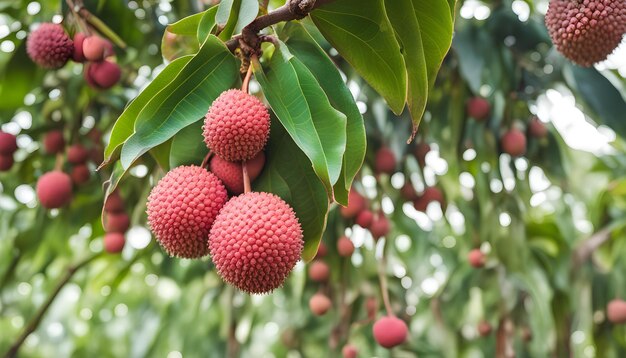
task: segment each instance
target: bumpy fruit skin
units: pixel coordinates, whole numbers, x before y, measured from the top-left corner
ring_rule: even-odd
[[[73,40],[74,50],[72,56],[72,60],[78,63],[82,63],[86,61],[86,59],[83,50],[83,44],[86,37],[87,36],[83,33],[76,33],[74,36]]]
[[[320,260],[315,260],[310,264],[308,272],[309,277],[312,281],[319,282],[325,282],[329,279],[330,275],[330,269],[328,265],[324,262]]]
[[[374,219],[374,214],[369,210],[364,210],[357,214],[357,215],[355,219],[355,223],[360,226],[364,228],[370,228],[371,225]]]
[[[386,147],[381,147],[376,154],[375,163],[375,168],[377,173],[381,173],[392,174],[395,172],[396,166],[396,157],[393,151]]]
[[[526,148],[527,142],[525,134],[521,131],[517,129],[511,129],[501,137],[501,143],[502,151],[514,157],[523,156],[526,152]]]
[[[485,255],[484,255],[480,249],[472,249],[468,254],[468,261],[472,267],[476,268],[480,268],[484,267],[486,259]]]
[[[365,198],[359,194],[356,190],[352,189],[349,193],[348,198],[348,206],[340,208],[341,215],[345,218],[353,218],[359,213],[363,210],[365,210],[367,206],[367,202]]]
[[[309,302],[309,306],[314,315],[320,316],[324,315],[331,308],[332,304],[331,300],[325,295],[321,293],[317,293],[312,296]]]
[[[89,169],[86,164],[80,164],[73,167],[71,172],[70,175],[73,183],[77,185],[82,184],[88,181],[90,177],[90,173]]]
[[[12,155],[17,149],[17,140],[15,135],[8,133],[0,131],[0,154],[7,155]]]
[[[435,187],[427,187],[424,191],[413,203],[416,210],[423,212],[425,212],[427,208],[430,203],[435,201],[439,202],[442,207],[445,207],[445,199],[443,193],[439,188]]]
[[[303,248],[303,232],[294,211],[285,201],[273,194],[260,192],[250,192],[233,198],[223,207],[216,219],[209,237],[209,247],[212,259],[220,275],[225,281],[246,292],[254,294],[268,293],[281,286],[299,259]]]
[[[7,171],[11,169],[14,163],[14,159],[12,154],[0,154],[0,171]]]
[[[626,30],[626,3],[622,0],[551,0],[545,18],[546,25],[553,42],[559,52],[578,65],[589,67],[596,63],[606,59],[620,43]]]
[[[49,132],[44,135],[43,139],[43,143],[44,151],[48,154],[55,154],[63,152],[65,147],[65,141],[63,136],[63,132],[59,130],[55,130]]]
[[[358,350],[354,345],[350,344],[346,344],[342,349],[342,354],[343,358],[357,358],[358,354]]]
[[[385,236],[389,233],[391,228],[389,221],[383,214],[379,214],[373,221],[369,229],[373,237],[377,240]]]
[[[110,195],[108,197],[104,205],[104,210],[109,213],[119,213],[124,211],[125,209],[123,200],[117,191],[115,191]]]
[[[270,124],[270,118],[268,110],[260,100],[255,97],[237,89],[232,89],[222,93],[212,104],[206,116],[203,129],[204,141],[211,150],[222,159],[234,162],[248,160],[256,156],[264,147],[269,136]]]
[[[63,67],[72,56],[74,51],[72,40],[68,36],[61,25],[50,23],[43,23],[27,37],[26,49],[29,56],[36,64],[44,68],[51,69],[57,69]]]
[[[105,217],[105,232],[115,232],[124,233],[129,229],[130,225],[130,219],[127,214],[122,212],[123,213],[107,213]]]
[[[72,196],[72,182],[70,176],[60,171],[53,171],[45,174],[40,177],[37,183],[36,192],[42,206],[49,209],[59,208],[69,203]]]
[[[180,166],[167,173],[152,190],[148,198],[147,207],[148,223],[158,242],[169,255],[184,258],[199,258],[208,254],[207,237],[218,214],[228,199],[226,189],[218,178],[213,174],[198,166]]]
[[[373,331],[374,337],[378,344],[385,348],[389,349],[402,344],[406,341],[408,334],[408,328],[405,322],[398,318],[393,316],[386,316],[376,321],[373,327]]]
[[[491,109],[490,103],[485,99],[481,97],[475,97],[468,100],[466,107],[466,111],[468,116],[473,118],[476,120],[481,122],[486,120],[489,116]]]
[[[348,257],[352,255],[354,253],[355,249],[354,245],[351,240],[347,237],[343,236],[338,239],[337,244],[337,250],[340,256],[344,257]]]
[[[491,334],[492,330],[492,328],[491,324],[485,321],[481,321],[478,325],[477,328],[478,332],[481,337],[485,337]]]
[[[109,253],[120,253],[123,249],[125,242],[124,234],[117,232],[106,233],[103,240],[104,246],[105,251]]]
[[[607,317],[610,322],[615,324],[619,324],[626,323],[626,301],[619,299],[613,299],[608,303],[607,308]]]
[[[85,58],[90,61],[100,61],[104,59],[106,45],[106,41],[100,37],[95,35],[84,38],[82,46],[82,50]]]
[[[220,179],[231,194],[238,195],[244,192],[243,175],[241,162],[229,162],[217,156],[213,156],[210,161],[209,166],[210,171],[212,172]],[[259,152],[255,157],[246,162],[249,178],[252,183],[260,174],[265,164],[265,156],[263,152]]]
[[[76,144],[69,147],[67,153],[67,160],[72,164],[82,164],[87,161],[89,157],[89,153],[85,147],[79,144]]]
[[[116,63],[105,60],[104,61],[91,63],[85,67],[84,76],[86,82],[93,88],[102,90],[111,88],[117,83],[118,83],[121,77],[121,69]]]
[[[542,138],[546,137],[548,133],[548,129],[544,123],[542,122],[537,118],[533,118],[529,123],[528,130],[530,135],[536,138]]]

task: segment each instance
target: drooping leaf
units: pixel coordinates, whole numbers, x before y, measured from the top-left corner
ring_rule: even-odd
[[[366,144],[365,129],[362,116],[351,93],[344,82],[340,73],[332,61],[301,24],[296,22],[290,22],[284,28],[283,35],[290,50],[313,74],[328,97],[332,106],[346,115],[347,119],[346,128],[346,149],[343,159],[341,176],[334,186],[335,200],[342,205],[347,205],[347,194],[352,184],[353,179],[362,166],[366,150]]]
[[[184,128],[173,138],[170,152],[169,153],[169,163],[172,168],[182,165],[199,164],[207,153],[208,149],[203,140],[202,131],[203,120],[200,120]]]
[[[382,0],[374,0],[365,2],[358,0],[345,0],[331,2],[319,7],[311,13],[311,17],[323,35],[337,50],[361,75],[375,89],[383,96],[394,113],[401,114],[406,100],[407,81],[404,61],[400,48],[389,20],[386,15]]]
[[[305,243],[302,257],[305,262],[312,260],[316,253],[325,228],[329,209],[329,201],[324,187],[312,169],[306,156],[276,119],[272,123],[270,139],[266,147],[266,156],[267,160],[261,176],[254,182],[254,190],[274,193],[290,204],[296,213],[303,230]]]
[[[258,61],[253,61],[255,74],[272,109],[298,146],[307,156],[311,162],[314,170],[326,188],[330,198],[334,197],[333,186],[338,180],[341,173],[342,161],[346,146],[346,116],[332,107],[328,99],[315,78],[302,62],[293,56],[288,50],[286,45],[281,43],[266,69],[262,68]]]
[[[141,111],[135,124],[135,133],[124,143],[121,154],[121,161],[124,168],[128,169],[136,159],[147,151],[173,137],[178,131],[201,118],[205,114],[213,100],[223,91],[233,87],[239,81],[238,62],[221,41],[211,34],[200,50],[180,72],[176,78],[150,100]]]

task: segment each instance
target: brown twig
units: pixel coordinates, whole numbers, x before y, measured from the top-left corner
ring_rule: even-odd
[[[572,260],[575,268],[577,268],[588,260],[593,253],[594,252],[607,241],[611,238],[612,227],[606,227],[595,233],[590,237],[582,242],[575,250],[572,255]]]

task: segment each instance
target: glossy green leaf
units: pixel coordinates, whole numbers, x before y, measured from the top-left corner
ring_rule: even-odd
[[[237,24],[235,29],[235,33],[240,33],[242,29],[253,21],[257,16],[259,12],[259,4],[258,0],[242,0],[238,17]]]
[[[231,12],[233,7],[234,0],[224,0],[219,3],[215,19],[216,24],[221,28],[225,27],[230,17]]]
[[[213,30],[216,25],[216,14],[218,10],[218,6],[214,6],[209,9],[205,11],[198,25],[197,30],[197,38],[199,43],[204,43],[204,42],[208,36]]]
[[[384,97],[392,111],[399,115],[402,111],[406,100],[407,81],[404,60],[392,27],[386,15],[382,0],[375,0],[364,2],[360,0],[344,0],[331,2],[320,7],[311,13],[311,17],[323,35],[337,50],[362,76],[374,89]]]
[[[133,134],[136,121],[141,111],[153,97],[175,79],[182,69],[194,56],[185,56],[174,61],[167,65],[163,71],[158,74],[155,78],[127,107],[114,124],[110,137],[109,142],[105,150],[105,158],[104,163],[107,163],[116,149],[121,145]]]
[[[172,168],[182,165],[187,165],[194,164],[199,165],[208,152],[208,149],[203,139],[202,132],[203,120],[200,120],[184,128],[174,136],[169,154],[169,163]]]
[[[213,100],[223,91],[233,87],[239,80],[239,71],[238,62],[221,41],[211,34],[199,51],[180,72],[176,78],[151,99],[139,114],[135,127],[135,133],[124,143],[121,154],[121,161],[124,168],[128,169],[136,159],[147,151],[173,137],[178,131],[201,118],[205,114]]]
[[[339,71],[332,61],[301,24],[296,22],[291,22],[286,25],[282,34],[290,50],[313,74],[328,97],[332,106],[346,115],[347,119],[346,128],[346,149],[343,160],[341,176],[334,186],[335,200],[342,205],[347,205],[347,194],[354,178],[362,166],[366,150],[366,142],[365,129],[362,116],[351,93],[344,82]]]
[[[333,186],[338,180],[341,173],[342,161],[346,146],[346,116],[332,107],[326,95],[315,78],[302,62],[289,53],[286,45],[281,43],[265,70],[258,62],[253,63],[255,74],[272,109],[296,143],[311,161],[314,170],[326,188],[330,198],[334,198]]]
[[[186,36],[195,36],[199,25],[201,20],[205,14],[205,12],[201,12],[184,18],[172,24],[168,25],[166,31],[174,34]]]
[[[303,230],[305,244],[302,257],[305,262],[312,260],[316,253],[326,225],[329,203],[324,187],[312,169],[306,156],[281,125],[275,119],[272,124],[270,139],[266,147],[266,156],[267,160],[262,175],[254,182],[254,190],[274,193],[290,204],[296,213]]]
[[[170,167],[169,159],[172,143],[171,139],[149,150],[150,154],[157,163],[165,172],[169,171]]]

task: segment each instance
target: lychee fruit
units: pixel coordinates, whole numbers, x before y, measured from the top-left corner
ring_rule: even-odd
[[[373,335],[378,344],[385,348],[390,349],[402,344],[406,341],[408,334],[408,327],[404,321],[394,316],[387,316],[381,318],[376,321],[373,327]]]
[[[105,235],[103,240],[104,246],[105,251],[109,253],[120,253],[123,249],[125,242],[124,234],[117,232],[110,232]]]
[[[477,328],[478,332],[481,337],[485,337],[491,334],[492,330],[492,327],[490,323],[485,321],[481,321],[478,325]]]
[[[87,36],[83,33],[78,32],[74,35],[73,40],[74,50],[72,56],[72,60],[78,63],[82,63],[86,61],[86,59],[83,50],[83,43]]]
[[[0,131],[0,154],[7,155],[12,155],[17,149],[17,140],[15,135],[8,133]]]
[[[608,303],[607,308],[607,317],[610,322],[615,324],[619,324],[626,323],[626,301],[619,299],[613,299]]]
[[[37,196],[42,206],[49,209],[59,208],[69,203],[72,196],[72,182],[70,176],[60,171],[53,171],[45,174],[40,177],[37,183],[36,190]]]
[[[525,154],[526,150],[526,138],[525,134],[521,131],[517,129],[511,129],[502,136],[501,141],[501,145],[503,152],[515,157],[521,156]]]
[[[330,274],[330,269],[328,265],[324,262],[320,260],[315,260],[310,264],[308,272],[309,277],[312,281],[317,282],[325,282],[329,280]]]
[[[420,142],[422,143],[417,144],[414,154],[421,168],[425,166],[426,155],[431,151],[431,148],[429,144],[424,142]]]
[[[373,237],[377,240],[385,236],[389,233],[391,228],[389,220],[383,214],[379,214],[373,221],[369,228],[370,231]]]
[[[571,61],[581,66],[589,67],[598,62],[605,60],[621,42],[626,29],[626,2],[619,0],[550,0],[545,22],[552,40],[558,51]]]
[[[7,171],[11,169],[14,163],[14,159],[12,154],[0,154],[0,171]]]
[[[321,316],[328,312],[332,305],[331,300],[325,295],[321,293],[315,293],[311,298],[309,302],[309,306],[312,312],[317,316]]]
[[[50,23],[43,23],[27,37],[26,49],[29,56],[36,64],[44,68],[51,69],[57,69],[63,67],[74,53],[73,43],[61,25]]]
[[[80,144],[74,144],[68,148],[67,153],[67,159],[69,163],[74,164],[82,164],[87,161],[89,157],[89,153],[85,147]]]
[[[230,193],[237,195],[244,192],[244,188],[242,166],[242,162],[230,162],[223,159],[218,156],[213,156],[210,161],[209,166],[210,171],[214,173],[223,183]],[[246,162],[248,174],[251,182],[255,180],[260,175],[265,163],[265,156],[263,152],[259,152],[255,157]]]
[[[90,177],[90,172],[88,166],[85,164],[80,164],[73,167],[71,172],[70,175],[73,183],[77,185],[82,184],[88,181]]]
[[[96,35],[92,35],[85,38],[82,44],[82,50],[85,58],[90,61],[99,61],[103,60],[105,56],[106,40]]]
[[[484,267],[486,260],[486,258],[484,254],[480,249],[472,249],[468,254],[468,261],[472,267],[476,268],[480,268]]]
[[[108,89],[114,86],[121,79],[121,69],[116,63],[105,60],[100,62],[94,62],[87,65],[84,72],[84,77],[89,86],[96,89]]]
[[[412,184],[408,179],[400,190],[402,197],[408,201],[414,201],[418,199],[419,197],[415,189]]]
[[[536,138],[542,138],[546,137],[548,133],[548,129],[545,124],[535,117],[529,122],[528,129],[530,135]]]
[[[123,213],[107,213],[105,217],[105,232],[115,232],[124,233],[129,229],[130,225],[130,219],[127,214],[122,212]]]
[[[297,217],[291,206],[274,194],[259,192],[250,192],[233,198],[227,202],[218,215],[209,236],[209,248],[211,256],[219,274],[225,281],[246,292],[254,294],[268,293],[281,286],[299,259],[303,248],[303,233]]]
[[[351,189],[348,195],[348,206],[340,208],[341,215],[345,218],[353,218],[359,213],[363,210],[365,210],[367,206],[367,202],[365,198],[359,194],[355,189]]]
[[[346,344],[342,349],[342,354],[343,358],[357,358],[358,354],[358,350],[354,345],[350,344]]]
[[[352,255],[354,253],[355,249],[354,245],[351,240],[347,237],[343,236],[338,239],[337,244],[337,250],[340,256],[344,257],[348,257]]]
[[[259,99],[238,89],[232,89],[222,93],[212,104],[205,118],[203,130],[204,140],[208,147],[217,155],[223,159],[234,162],[248,160],[256,156],[264,147],[269,136],[270,124],[270,118],[268,110]]]
[[[491,110],[491,106],[489,102],[485,98],[479,97],[473,97],[467,101],[466,106],[466,111],[468,116],[478,121],[482,121],[486,120],[489,116]]]
[[[317,252],[315,257],[316,259],[325,257],[327,255],[328,251],[327,247],[326,246],[323,242],[320,242],[318,248]]]
[[[377,173],[381,173],[392,174],[395,172],[396,166],[396,157],[394,153],[390,148],[386,147],[381,147],[376,154],[375,163],[375,169]]]
[[[104,205],[104,210],[107,212],[112,213],[116,213],[123,212],[125,209],[124,202],[120,195],[118,191],[115,191],[109,195]]]
[[[65,148],[65,141],[63,136],[63,132],[60,130],[54,130],[45,134],[43,138],[43,143],[44,151],[49,154],[55,154],[63,152]]]
[[[205,256],[208,252],[207,238],[216,217],[228,199],[226,189],[218,178],[213,174],[198,166],[181,166],[171,170],[158,182],[149,195],[147,205],[148,223],[158,242],[169,255],[184,258],[197,258]]]
[[[435,187],[427,187],[424,191],[413,203],[415,209],[422,212],[425,212],[427,208],[430,203],[435,201],[439,202],[443,209],[445,206],[445,199],[443,193],[439,188]]]
[[[355,223],[363,228],[367,228],[366,229],[370,227],[372,223],[374,218],[374,214],[369,210],[364,210],[357,214],[355,221]]]

